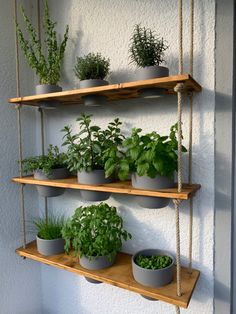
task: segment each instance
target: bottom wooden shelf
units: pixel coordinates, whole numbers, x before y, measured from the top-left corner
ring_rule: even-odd
[[[187,268],[182,267],[182,296],[178,297],[176,294],[176,279],[169,285],[159,288],[151,288],[143,286],[135,281],[132,274],[131,263],[131,256],[124,253],[119,253],[115,263],[112,267],[101,270],[91,271],[92,270],[87,270],[80,266],[78,258],[62,254],[51,256],[44,256],[38,253],[35,240],[27,245],[25,249],[21,247],[16,250],[16,253],[21,256],[58,268],[84,276],[109,284],[144,295],[145,296],[160,300],[180,307],[187,308],[200,274],[198,270],[193,270],[192,274],[189,274]]]

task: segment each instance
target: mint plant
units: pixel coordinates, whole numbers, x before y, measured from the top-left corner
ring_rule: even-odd
[[[53,169],[63,168],[67,167],[66,159],[67,157],[65,153],[61,153],[59,152],[59,148],[57,146],[49,145],[48,151],[47,155],[43,155],[30,157],[25,159],[22,161],[23,171],[25,173],[31,173],[37,170],[41,170],[46,176],[50,177],[50,175]]]
[[[168,47],[165,42],[164,39],[155,34],[155,32],[148,28],[142,27],[138,23],[134,28],[129,49],[131,63],[135,63],[139,67],[145,67],[150,66],[159,65],[164,62],[164,53]]]
[[[44,1],[44,13],[43,26],[45,41],[45,47],[46,53],[44,56],[44,48],[41,44],[37,32],[33,26],[31,22],[27,16],[22,5],[21,7],[21,11],[25,24],[29,39],[26,38],[20,28],[18,23],[16,23],[16,28],[17,34],[19,41],[20,46],[22,50],[26,60],[31,68],[35,70],[41,84],[56,84],[60,79],[60,75],[61,65],[64,55],[68,38],[68,34],[69,28],[67,24],[63,39],[60,44],[57,38],[57,34],[55,29],[56,23],[51,20],[47,1]]]
[[[118,147],[123,141],[124,137],[121,132],[120,125],[122,124],[118,118],[108,124],[107,128],[103,130],[99,127],[91,124],[91,115],[82,114],[76,121],[80,122],[79,123],[79,131],[77,134],[73,134],[71,126],[65,126],[62,132],[66,133],[63,137],[64,141],[62,146],[67,146],[67,158],[66,160],[71,171],[80,171],[84,170],[88,172],[97,169],[104,169],[105,162],[108,157],[108,150],[113,147]]]
[[[122,240],[128,240],[132,236],[123,227],[123,220],[117,213],[116,207],[110,206],[105,203],[99,203],[101,204],[77,208],[73,216],[68,221],[62,230],[62,235],[65,240],[65,250],[68,255],[71,249],[74,250],[75,255],[82,257],[83,256],[89,257],[89,258],[102,256],[106,256],[110,259],[122,248]]]
[[[172,261],[172,259],[168,256],[148,256],[138,255],[135,259],[135,263],[139,266],[146,269],[150,269],[154,270],[161,269],[165,268],[171,265]]]
[[[55,239],[62,238],[62,229],[64,226],[66,221],[64,217],[65,216],[58,216],[48,215],[50,216],[46,219],[45,217],[41,217],[34,220],[33,219],[33,224],[36,228],[38,237],[45,240],[51,240]]]
[[[115,154],[106,160],[105,168],[107,172],[111,167],[117,169],[118,177],[122,180],[126,180],[130,172],[135,172],[140,176],[146,175],[151,178],[153,178],[157,175],[173,178],[175,172],[177,169],[178,154],[177,156],[178,142],[176,137],[177,131],[177,123],[171,127],[169,136],[162,136],[155,131],[141,136],[142,129],[133,127],[131,136],[125,139],[123,143],[124,148],[123,155]],[[186,148],[182,145],[182,152],[187,152]]]

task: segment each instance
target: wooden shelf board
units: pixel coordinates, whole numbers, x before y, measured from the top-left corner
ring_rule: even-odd
[[[170,284],[160,288],[151,288],[143,286],[135,281],[132,274],[131,263],[131,256],[124,253],[119,253],[113,266],[105,269],[93,271],[87,270],[80,266],[78,258],[62,254],[51,256],[44,256],[38,253],[35,240],[26,246],[26,248],[19,248],[15,251],[19,255],[45,264],[71,272],[80,275],[84,276],[131,291],[141,294],[145,296],[160,300],[180,307],[187,308],[200,274],[198,270],[193,270],[192,274],[189,274],[187,268],[182,267],[181,271],[182,289],[182,294],[180,298],[176,294],[176,279]]]
[[[10,103],[20,103],[26,105],[32,105],[38,106],[42,103],[49,102],[56,102],[55,107],[59,104],[79,104],[83,103],[81,96],[96,94],[106,96],[108,101],[127,99],[131,98],[135,98],[139,96],[139,90],[145,88],[149,88],[158,87],[166,89],[168,93],[173,93],[173,90],[177,83],[181,82],[185,83],[186,90],[189,91],[201,92],[201,86],[188,74],[184,74],[182,75],[178,75],[153,79],[131,82],[96,87],[71,90],[53,93],[20,97],[16,98],[12,98],[7,101]]]
[[[195,193],[202,187],[198,184],[187,185],[183,185],[182,192],[178,192],[176,187],[172,188],[155,191],[149,190],[144,190],[133,188],[130,181],[126,181],[122,182],[120,181],[112,183],[100,185],[95,185],[79,184],[77,181],[77,177],[70,177],[65,179],[49,180],[38,180],[31,176],[24,177],[16,177],[11,180],[16,183],[21,183],[33,185],[39,185],[56,187],[63,188],[77,189],[95,191],[109,192],[114,193],[134,195],[151,196],[157,197],[181,199],[186,200],[194,196]]]

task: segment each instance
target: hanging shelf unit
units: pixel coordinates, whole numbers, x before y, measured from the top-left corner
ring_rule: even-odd
[[[186,92],[201,92],[201,86],[188,74],[181,74],[183,75],[178,75],[166,77],[137,81],[103,86],[71,90],[47,94],[36,95],[13,98],[9,99],[9,103],[19,104],[33,106],[40,106],[41,102],[56,102],[60,104],[66,105],[71,104],[82,104],[83,102],[82,97],[87,95],[98,94],[106,97],[108,101],[122,100],[126,99],[130,99],[139,97],[139,90],[147,88],[162,88],[166,90],[166,93],[173,94],[174,92],[174,87],[179,83],[185,83]]]
[[[193,269],[191,275],[186,267],[181,267],[182,294],[180,298],[176,294],[176,275],[170,284],[160,288],[152,288],[143,286],[135,281],[132,274],[131,261],[131,255],[123,253],[118,253],[115,264],[111,267],[99,270],[87,270],[80,266],[79,259],[70,255],[60,254],[52,256],[44,256],[38,253],[35,240],[27,245],[25,249],[21,247],[15,251],[19,255],[42,263],[51,266],[93,279],[124,289],[138,293],[146,297],[155,299],[169,303],[180,307],[187,308],[196,284],[200,274],[200,272]]]

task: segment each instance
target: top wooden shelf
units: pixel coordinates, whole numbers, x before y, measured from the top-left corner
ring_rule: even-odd
[[[41,102],[56,102],[60,104],[79,104],[83,103],[82,98],[83,96],[95,94],[106,96],[108,101],[120,100],[125,99],[135,98],[139,97],[139,90],[147,88],[152,88],[157,87],[165,89],[167,93],[174,94],[174,88],[177,83],[185,83],[186,91],[201,92],[201,86],[188,74],[181,74],[183,75],[178,75],[166,77],[151,79],[132,82],[122,83],[104,86],[71,90],[47,94],[34,95],[15,98],[10,98],[8,103],[20,104],[32,106],[39,106]]]

